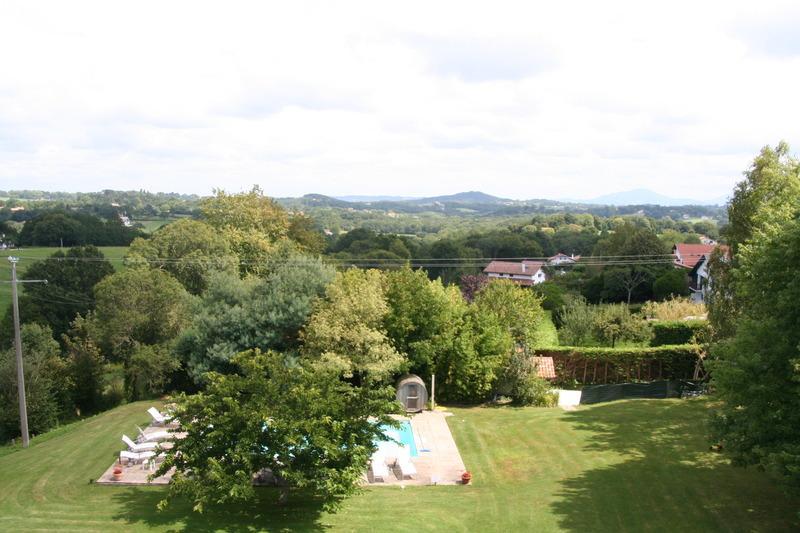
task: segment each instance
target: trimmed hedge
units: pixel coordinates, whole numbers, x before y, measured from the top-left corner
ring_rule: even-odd
[[[653,338],[650,344],[654,347],[670,345],[679,345],[697,342],[707,338],[709,331],[709,323],[705,320],[685,320],[681,321],[655,321],[650,323],[653,331]]]
[[[702,346],[693,344],[683,344],[652,347],[611,348],[603,347],[569,347],[563,346],[534,349],[534,355],[553,357],[557,383],[597,384],[680,379],[693,379],[699,361],[703,359],[704,351]]]

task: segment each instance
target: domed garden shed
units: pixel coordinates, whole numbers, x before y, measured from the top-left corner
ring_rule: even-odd
[[[396,398],[403,406],[406,412],[419,412],[423,410],[427,404],[428,400],[428,393],[424,382],[418,375],[408,374],[401,377],[397,384],[397,389]]]

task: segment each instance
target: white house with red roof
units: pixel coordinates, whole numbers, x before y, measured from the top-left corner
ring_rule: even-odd
[[[541,283],[546,281],[546,275],[543,269],[546,263],[542,261],[524,260],[520,262],[498,261],[493,261],[482,271],[491,279],[509,279],[521,285],[529,286]]]
[[[547,259],[547,263],[554,266],[570,264],[574,264],[580,259],[581,255],[567,255],[560,252],[555,255]]]
[[[711,278],[709,274],[708,267],[709,260],[713,251],[719,247],[722,252],[727,256],[729,252],[727,246],[714,244],[689,244],[679,243],[674,246],[672,252],[674,256],[674,263],[677,268],[682,268],[687,270],[687,274],[690,280],[689,286],[692,300],[702,303],[711,285]]]

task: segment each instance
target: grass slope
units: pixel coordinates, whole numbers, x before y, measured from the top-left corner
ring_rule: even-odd
[[[228,506],[198,515],[184,502],[158,513],[154,508],[165,489],[152,487],[112,487],[89,484],[112,462],[123,432],[134,433],[134,425],[147,423],[146,403],[133,403],[34,439],[30,450],[0,449],[0,531],[46,530],[105,531],[111,530],[230,531],[285,530],[406,531],[411,530],[492,531],[797,531],[800,500],[786,497],[762,472],[729,467],[723,456],[709,452],[702,431],[709,404],[706,400],[634,400],[589,406],[569,413],[556,409],[514,408],[456,408],[450,424],[467,466],[475,474],[474,486],[369,489],[348,501],[338,514],[324,514],[315,502],[294,494],[287,505],[275,506],[276,491],[263,489],[260,502],[246,506]]]
[[[17,265],[18,279],[24,279],[24,275],[27,268],[31,263],[48,257],[60,249],[56,247],[34,247],[15,250],[0,250],[0,281],[9,281],[11,278],[11,264],[5,259],[9,256],[15,256],[21,258]],[[121,260],[127,252],[128,247],[100,247],[101,251],[117,270],[123,266]],[[0,283],[0,316],[6,313],[11,302],[11,288],[9,283]],[[25,290],[23,285],[21,290]]]

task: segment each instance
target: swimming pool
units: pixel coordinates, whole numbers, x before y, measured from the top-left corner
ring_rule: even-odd
[[[412,427],[409,421],[402,421],[399,429],[394,428],[387,425],[382,426],[383,433],[395,441],[409,448],[411,458],[419,455],[414,438]]]

